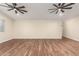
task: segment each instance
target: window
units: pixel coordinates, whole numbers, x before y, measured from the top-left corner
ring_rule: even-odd
[[[4,32],[4,20],[0,20],[0,32]]]

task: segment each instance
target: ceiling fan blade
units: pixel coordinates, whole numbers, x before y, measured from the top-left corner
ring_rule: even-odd
[[[61,12],[63,12],[65,11],[61,9]]]
[[[59,3],[58,6],[61,6],[61,3]]]
[[[58,10],[56,10],[56,15],[58,12]]]
[[[12,9],[8,9],[8,11],[14,10]]]
[[[1,5],[0,3],[0,6],[9,8],[9,7],[5,5]]]
[[[64,6],[62,7],[65,7],[70,6],[76,4],[74,3],[70,3]]]
[[[22,10],[20,11],[27,12],[26,10]]]
[[[10,5],[6,3],[5,3],[8,7],[12,8],[14,7]]]
[[[62,2],[61,7],[65,5],[65,3],[63,3]]]
[[[18,8],[16,8],[16,10],[23,14],[25,13],[23,12]]]
[[[14,5],[12,6],[17,6],[17,4],[15,3],[11,3]]]
[[[47,9],[50,10],[55,10],[53,9]]]
[[[56,11],[57,10],[54,10],[49,13],[52,13]]]
[[[62,8],[65,9],[72,9],[72,7],[65,7],[67,8]]]
[[[19,12],[23,14],[25,13],[19,9],[18,10]]]
[[[17,7],[20,8],[25,8],[25,6],[19,6],[21,7]]]
[[[58,8],[59,7],[55,4],[52,5]]]
[[[18,13],[15,9],[15,13],[17,14]]]
[[[20,12],[23,14],[24,14],[24,12]]]
[[[56,8],[54,9],[47,9],[50,10],[56,10]]]

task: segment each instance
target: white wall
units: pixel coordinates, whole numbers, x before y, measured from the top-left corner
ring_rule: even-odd
[[[16,20],[13,22],[10,18],[5,16],[5,15],[0,14],[0,20],[5,20],[5,31],[4,32],[0,32],[0,43],[11,39],[17,38],[20,39],[18,38],[22,39],[20,38],[24,39],[31,38],[29,39],[34,38],[34,39],[37,38],[47,38],[52,39],[50,38],[54,39],[58,39],[56,38],[61,39],[62,37],[62,28],[64,29],[64,31],[63,36],[64,36],[71,39],[79,41],[79,17],[74,18],[65,20],[64,25],[63,23],[64,27],[63,28],[62,25],[62,24],[60,20],[59,21],[57,20],[58,21],[52,20]]]
[[[45,38],[48,39],[46,38],[53,39],[58,39],[56,38],[61,39],[62,37],[62,25],[61,21],[57,21],[53,20],[54,21],[50,20],[16,20],[14,23],[14,38],[18,38],[22,39],[20,38],[24,39],[31,38],[29,39],[34,38],[35,39],[36,38],[40,39],[41,38]]]
[[[76,17],[76,18],[65,20],[64,25],[64,36],[71,39],[79,41],[79,17]]]
[[[2,14],[0,14],[0,20],[4,20],[4,26],[5,24],[4,28],[4,32],[0,32],[0,43],[3,42],[7,41],[8,40],[13,39],[12,34],[12,28],[13,24],[12,26],[13,23],[11,19]]]

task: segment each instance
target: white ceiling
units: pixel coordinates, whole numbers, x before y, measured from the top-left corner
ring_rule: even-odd
[[[29,19],[34,20],[39,20],[37,19],[44,20],[49,20],[47,19],[51,20],[55,20],[58,19],[56,20],[61,19],[66,19],[75,17],[79,16],[79,4],[78,3],[72,6],[74,7],[70,10],[65,10],[65,12],[63,16],[59,16],[53,13],[49,13],[48,9],[52,8],[52,3],[27,3],[29,4],[25,3],[19,3],[19,5],[23,5],[26,6],[26,10],[28,10],[28,12],[24,14],[16,15],[14,11],[7,11],[7,8],[3,7],[0,6],[0,12],[1,12],[7,15],[16,20],[28,20],[26,19],[31,20]]]

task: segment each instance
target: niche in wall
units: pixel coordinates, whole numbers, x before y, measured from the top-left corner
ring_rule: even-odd
[[[4,20],[0,20],[0,32],[4,32],[4,25],[5,21]]]

